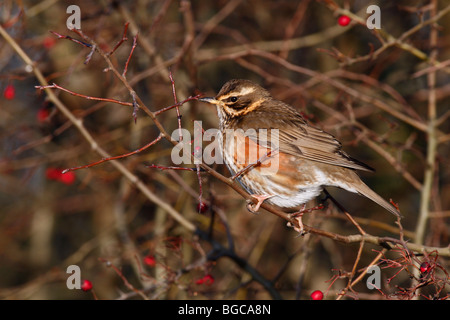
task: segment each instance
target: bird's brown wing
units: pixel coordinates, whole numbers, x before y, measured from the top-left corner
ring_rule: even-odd
[[[332,135],[318,128],[308,125],[306,121],[296,109],[278,100],[272,99],[265,103],[263,103],[259,108],[249,113],[244,117],[240,117],[234,125],[235,127],[244,129],[246,132],[250,129],[278,129],[278,146],[279,151],[309,160],[325,163],[332,165],[367,171],[375,171],[371,167],[347,155],[342,149],[341,143]],[[262,145],[274,149],[274,140],[269,138],[265,142],[264,135],[258,134],[259,137],[249,135],[250,138]]]
[[[342,149],[341,143],[332,135],[320,129],[309,125],[297,111],[291,107],[281,102],[277,101],[270,106],[271,113],[255,111],[246,116],[238,125],[245,130],[252,128],[278,129],[279,136],[277,140],[279,145],[277,147],[279,151],[310,160],[353,169],[368,171],[375,171],[371,167],[347,155]],[[265,146],[270,147],[274,150],[273,141],[266,140],[260,134],[259,137],[249,135],[250,138]],[[275,114],[271,119],[267,118],[267,114]]]
[[[302,158],[338,166],[346,167],[359,170],[370,171],[375,171],[365,164],[347,155],[342,149],[342,145],[335,137],[328,133],[315,127],[310,126],[304,122],[293,119],[284,126],[279,129],[279,148],[280,152],[285,152]]]

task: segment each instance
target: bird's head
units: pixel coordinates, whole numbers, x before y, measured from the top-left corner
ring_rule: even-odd
[[[219,114],[223,112],[226,117],[232,118],[242,116],[255,110],[271,97],[269,92],[260,86],[248,80],[234,79],[225,83],[219,92],[216,97],[209,97],[199,98],[200,101],[209,103],[217,106]]]

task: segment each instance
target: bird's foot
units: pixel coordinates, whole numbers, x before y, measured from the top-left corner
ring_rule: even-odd
[[[315,210],[319,210],[324,208],[325,207],[321,204],[317,206],[307,209],[306,208],[306,204],[303,204],[300,210],[297,212],[290,214],[289,213],[289,218],[294,220],[297,221],[298,227],[294,224],[290,223],[288,223],[289,226],[293,226],[294,230],[298,232],[300,236],[302,236],[307,233],[304,229],[304,225],[302,221],[302,218],[305,213],[309,213]]]
[[[251,195],[252,197],[258,201],[255,205],[252,201],[248,201],[247,208],[250,212],[255,213],[257,213],[262,203],[266,200],[274,196],[275,195]]]

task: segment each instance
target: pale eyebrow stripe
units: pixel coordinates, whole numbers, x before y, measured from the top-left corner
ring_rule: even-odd
[[[226,99],[232,96],[243,96],[251,93],[255,91],[255,88],[249,87],[244,87],[238,92],[232,92],[226,95],[221,96],[220,98],[222,99]]]

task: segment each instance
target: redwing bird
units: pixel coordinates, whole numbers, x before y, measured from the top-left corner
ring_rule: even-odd
[[[263,201],[285,208],[293,208],[305,204],[319,195],[323,188],[329,186],[338,187],[365,196],[395,215],[399,216],[397,209],[368,187],[357,174],[356,170],[375,171],[367,165],[347,155],[342,149],[341,143],[332,135],[307,123],[300,113],[290,105],[273,98],[267,90],[248,80],[234,80],[225,83],[216,97],[206,97],[198,100],[216,105],[219,119],[219,145],[224,161],[233,175],[242,172],[237,178],[240,183],[258,202],[252,209],[256,212]],[[272,132],[262,136],[261,131]],[[277,170],[266,170],[273,166]],[[257,155],[252,159],[249,154]]]

